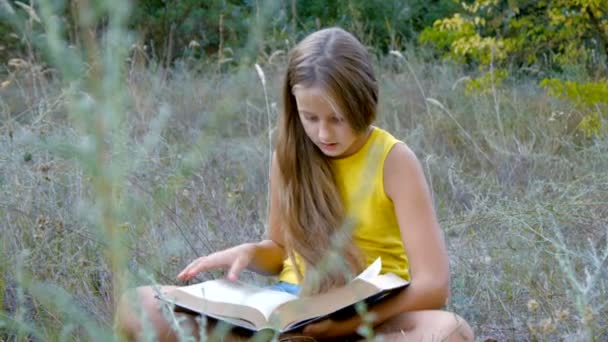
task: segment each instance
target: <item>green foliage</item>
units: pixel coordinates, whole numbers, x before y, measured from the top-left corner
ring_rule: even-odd
[[[486,90],[489,69],[495,69],[495,84],[499,84],[506,74],[503,70],[515,66],[525,69],[545,70],[559,74],[561,71],[582,66],[591,74],[592,80],[608,73],[606,66],[608,55],[608,1],[593,0],[520,1],[476,0],[472,2],[460,1],[461,9],[451,16],[435,21],[432,27],[426,28],[420,36],[420,43],[433,45],[444,57],[460,62],[478,66],[481,72],[481,77],[468,83],[467,90]],[[571,101],[585,112],[577,126],[588,136],[599,134],[601,130],[601,111],[597,105],[602,102],[606,87],[605,82],[576,83],[571,81],[564,82],[555,79],[542,84],[548,86],[552,94]]]
[[[425,1],[409,1],[405,3],[399,0],[376,1],[356,0],[337,0],[327,1],[314,0],[310,1],[297,1],[297,21],[306,31],[310,31],[320,26],[327,26],[336,25],[341,26],[355,33],[368,44],[382,51],[390,49],[401,50],[417,37],[424,27],[430,25],[433,21],[454,10],[456,4],[451,0]]]
[[[201,49],[202,56],[213,55],[224,52],[219,49],[229,48],[234,50],[245,45],[249,37],[249,29],[253,23],[256,7],[255,2],[242,0],[222,1],[203,1],[190,0],[174,2],[155,0],[140,0],[134,10],[130,23],[130,27],[139,33],[141,45],[148,44],[149,53],[160,59],[170,59],[182,56],[184,52],[193,47],[192,42],[196,42],[195,46]]]
[[[451,0],[421,1],[417,0],[405,2],[398,0],[377,1],[354,0],[300,0],[288,1],[266,0],[218,0],[206,1],[190,0],[174,1],[152,0],[136,0],[127,26],[139,36],[134,47],[141,50],[150,59],[167,63],[185,57],[203,60],[216,57],[221,60],[247,58],[251,61],[264,54],[269,55],[278,49],[285,50],[285,43],[292,44],[308,33],[321,27],[337,25],[352,31],[369,46],[384,52],[390,49],[400,50],[414,42],[421,31],[438,19],[455,11],[457,4]],[[77,32],[79,18],[90,14],[81,13],[81,4],[76,0],[53,1],[54,13],[58,15],[66,38],[74,45],[82,44]],[[0,28],[0,56],[10,51],[16,57],[23,57],[26,47],[23,41],[10,34],[23,31],[2,22]],[[20,17],[27,17],[27,12],[14,1],[9,1]],[[102,33],[105,23],[104,18],[96,18],[99,24],[95,31]],[[39,9],[39,3],[33,2],[32,9],[35,14]]]
[[[564,81],[557,79],[546,79],[541,82],[541,86],[549,88],[549,93],[559,98],[569,100],[575,103],[579,107],[591,107],[597,105],[608,105],[608,80],[603,80],[596,82],[581,83],[570,81]]]
[[[496,86],[501,84],[507,77],[507,70],[497,70],[494,72],[488,72],[479,77],[471,79],[466,82],[465,89],[467,93],[483,93],[490,92],[491,90],[496,88]]]
[[[450,49],[453,43],[472,36],[476,34],[476,28],[474,23],[469,21],[463,20],[459,13],[455,13],[453,17],[435,21],[432,27],[426,27],[422,32],[419,39],[422,43],[434,43],[437,49],[441,51],[446,51],[445,57],[451,56],[457,59],[456,55],[449,55]]]
[[[582,118],[577,127],[588,137],[599,135],[602,131],[602,114],[608,120],[608,80],[603,80],[595,82],[590,82],[582,83],[571,81],[565,81],[553,78],[551,79],[545,79],[541,81],[540,85],[546,88],[550,94],[574,104],[575,108],[583,114]]]
[[[583,64],[595,70],[598,62],[605,62],[607,57],[608,27],[608,3],[604,1],[587,0],[523,1],[477,0],[471,3],[460,0],[461,8],[451,16],[435,21],[432,27],[426,28],[420,36],[420,42],[432,45],[448,57],[456,58],[469,55],[475,63],[487,64],[491,62],[530,66],[535,64],[539,67],[560,68],[565,66]],[[493,50],[494,59],[487,59],[488,50]]]
[[[15,34],[13,28],[4,21],[0,21],[0,39],[0,60],[7,60],[11,58],[11,54],[17,55],[21,54],[20,49],[20,45],[18,37]]]
[[[452,11],[456,5],[452,0],[424,1],[412,1],[406,4],[398,0],[383,1],[345,0],[252,1],[240,0],[202,2],[194,0],[188,0],[175,3],[156,0],[141,0],[135,10],[131,26],[142,35],[142,42],[153,43],[157,51],[162,51],[171,44],[173,50],[162,54],[170,53],[176,57],[181,55],[192,41],[196,41],[205,55],[224,53],[221,49],[228,48],[239,56],[242,49],[250,45],[253,24],[264,14],[264,41],[257,46],[263,51],[265,46],[270,49],[282,48],[285,40],[295,41],[317,28],[337,25],[354,32],[369,45],[383,51],[390,49],[402,49],[409,41],[413,41],[420,31],[435,20]]]

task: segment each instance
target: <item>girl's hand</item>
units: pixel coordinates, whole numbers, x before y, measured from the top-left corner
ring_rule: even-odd
[[[228,279],[237,281],[239,273],[248,266],[254,257],[256,246],[256,244],[246,243],[228,249],[213,253],[207,256],[203,256],[198,258],[193,261],[177,275],[177,278],[181,280],[189,280],[193,278],[199,273],[219,268],[229,268],[228,275]]]
[[[305,326],[302,333],[320,340],[349,336],[356,334],[357,330],[361,323],[361,319],[357,314],[351,318],[344,320],[336,321],[331,319],[327,319]]]

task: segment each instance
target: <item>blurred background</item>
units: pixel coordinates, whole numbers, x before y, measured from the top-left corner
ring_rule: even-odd
[[[512,0],[361,1],[165,0],[120,1],[66,0],[0,1],[0,341],[107,340],[118,338],[112,330],[114,303],[126,288],[153,283],[180,284],[174,276],[195,257],[264,236],[267,216],[268,170],[280,100],[280,88],[288,50],[309,33],[327,26],[341,26],[356,35],[371,52],[380,86],[380,111],[377,123],[413,148],[425,170],[450,253],[453,295],[447,308],[467,318],[480,340],[556,340],[605,341],[608,337],[608,128],[608,2],[599,0],[516,1]],[[244,279],[261,284],[273,281],[247,272]],[[222,275],[218,272],[199,276],[200,280]]]

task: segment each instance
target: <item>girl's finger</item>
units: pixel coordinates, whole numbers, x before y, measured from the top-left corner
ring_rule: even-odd
[[[243,269],[247,266],[248,262],[246,258],[242,257],[238,257],[233,263],[230,268],[228,274],[228,279],[233,281],[237,280],[239,275]]]
[[[180,272],[177,277],[181,279],[187,280],[194,276],[194,275],[199,272],[194,273],[193,271],[197,269],[199,265],[204,259],[204,257],[199,257],[193,261]]]
[[[190,268],[189,273],[193,273],[196,274],[210,270],[218,268],[225,268],[228,266],[226,262],[221,254],[215,253],[204,257],[200,257],[198,261]]]

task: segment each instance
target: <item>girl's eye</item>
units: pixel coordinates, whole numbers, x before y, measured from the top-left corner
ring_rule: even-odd
[[[338,117],[332,117],[332,122],[337,123],[342,123],[343,121],[343,119]]]
[[[306,117],[307,122],[308,121],[315,122],[317,121],[317,117],[313,116],[308,116],[310,117]]]

